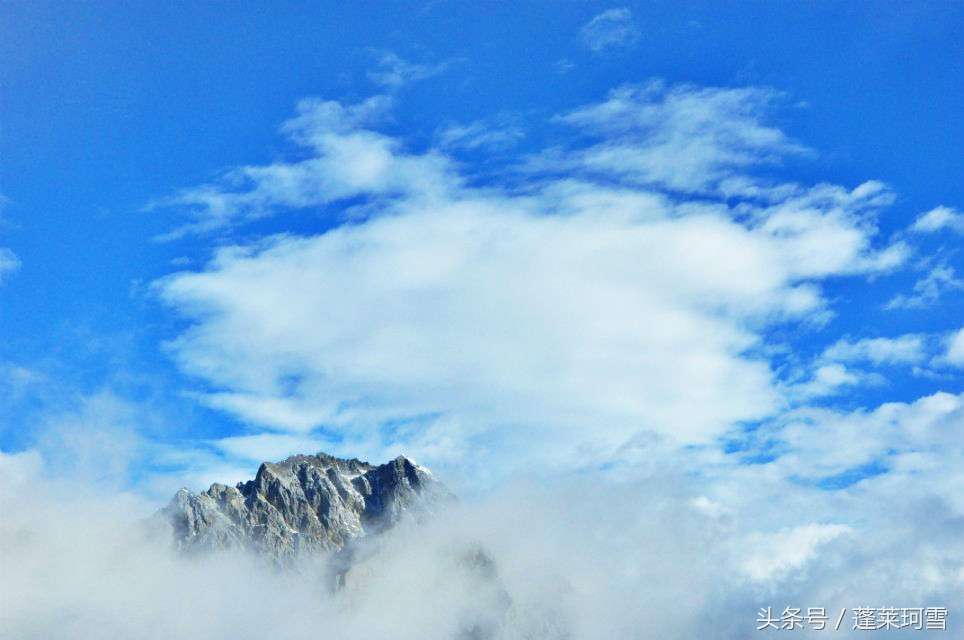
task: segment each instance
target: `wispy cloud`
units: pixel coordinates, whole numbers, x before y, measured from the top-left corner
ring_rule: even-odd
[[[433,64],[420,64],[410,62],[389,51],[384,52],[376,52],[377,59],[375,68],[368,71],[366,76],[374,83],[388,89],[398,89],[404,85],[438,75],[446,71],[453,64],[449,61]]]
[[[576,64],[570,60],[564,58],[556,61],[553,66],[556,72],[561,75],[567,74],[576,68]]]
[[[825,481],[875,463],[886,469],[893,468],[890,482],[896,482],[905,474],[922,473],[917,480],[900,485],[907,490],[933,491],[946,461],[944,452],[956,459],[962,454],[961,446],[953,442],[964,425],[964,400],[961,396],[940,392],[909,403],[890,402],[871,410],[840,411],[829,409],[803,408],[786,413],[766,428],[767,434],[782,444],[775,466],[786,476],[816,481]],[[854,483],[867,474],[855,474]]]
[[[749,176],[739,173],[760,165],[778,164],[784,157],[809,154],[809,150],[766,122],[766,115],[780,96],[772,90],[752,87],[734,89],[685,85],[668,85],[658,80],[642,85],[627,85],[612,91],[605,101],[579,108],[556,119],[595,138],[596,142],[565,158],[570,171],[577,167],[587,171],[616,174],[627,180],[686,192],[733,191],[745,196],[753,182],[745,181]],[[550,169],[556,160],[549,155],[542,164]]]
[[[892,338],[865,338],[855,341],[843,338],[826,349],[822,355],[822,359],[829,361],[846,362],[868,362],[875,365],[903,365],[919,363],[925,359],[927,354],[926,337],[920,334],[907,334]]]
[[[22,265],[21,261],[13,251],[7,248],[0,247],[0,283],[12,273],[20,269]]]
[[[594,17],[581,28],[580,35],[584,44],[592,51],[596,53],[613,48],[627,47],[638,41],[640,33],[636,25],[631,12],[628,8],[614,8],[602,12]]]
[[[899,309],[921,309],[930,307],[937,303],[944,294],[954,291],[964,290],[964,281],[957,277],[954,268],[948,265],[942,264],[932,268],[925,277],[919,279],[913,284],[913,294],[898,294],[891,298],[883,307],[888,310]]]
[[[450,439],[444,453],[470,451],[475,442],[528,453],[526,464],[551,466],[578,457],[603,460],[645,433],[677,443],[709,443],[741,422],[768,419],[789,399],[762,350],[769,327],[789,322],[813,322],[829,313],[820,285],[824,278],[892,270],[907,257],[904,245],[878,246],[873,219],[894,198],[887,186],[872,181],[853,187],[757,181],[752,168],[803,149],[764,120],[772,93],[761,89],[733,90],[657,84],[624,90],[559,118],[593,137],[553,151],[556,163],[520,190],[511,174],[478,188],[443,151],[407,152],[404,141],[377,131],[389,103],[383,97],[352,104],[308,100],[281,130],[313,155],[309,159],[241,169],[247,180],[205,187],[223,204],[214,219],[230,223],[348,197],[365,198],[367,217],[319,235],[272,237],[251,245],[224,247],[202,270],[172,275],[154,285],[162,300],[192,324],[168,348],[182,368],[212,385],[201,400],[248,423],[305,437],[319,426],[366,452],[402,445],[432,453],[426,430]],[[828,392],[865,379],[837,363],[813,379]],[[609,162],[586,163],[599,149],[620,147],[653,154],[652,164],[613,154]],[[483,124],[452,132],[452,144],[489,133]]]
[[[525,136],[525,132],[522,128],[507,121],[486,121],[479,120],[466,124],[451,123],[442,127],[437,131],[436,138],[438,146],[444,149],[489,150],[504,150],[512,147],[519,143]]]
[[[859,370],[855,370],[837,362],[831,362],[817,365],[808,380],[798,381],[792,387],[787,395],[798,403],[831,396],[838,395],[848,388],[875,381],[873,377],[868,376]]]
[[[959,233],[964,233],[964,214],[951,207],[944,206],[940,206],[921,215],[911,226],[911,230],[920,233],[932,233],[943,229],[947,229]]]
[[[946,351],[943,357],[943,361],[954,366],[960,367],[964,367],[964,327],[948,336],[946,343]]]
[[[385,118],[392,100],[385,96],[376,96],[357,104],[346,106],[334,101],[307,98],[299,103],[296,116],[283,124],[281,130],[293,142],[311,152],[311,158],[295,162],[278,162],[268,165],[239,167],[228,172],[221,182],[185,189],[173,196],[154,203],[149,208],[174,207],[194,217],[195,221],[176,229],[161,239],[169,239],[192,233],[202,233],[224,228],[242,222],[273,215],[280,209],[316,207],[364,194],[373,196],[412,193],[427,197],[458,183],[458,177],[451,172],[449,159],[437,154],[410,155],[404,152],[399,141],[367,128]]]

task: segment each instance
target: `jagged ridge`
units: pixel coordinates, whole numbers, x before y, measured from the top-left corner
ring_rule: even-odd
[[[277,463],[262,463],[254,479],[232,487],[217,483],[198,495],[182,488],[160,513],[172,525],[176,548],[186,552],[229,550],[249,550],[278,559],[290,558],[306,552],[312,553],[342,549],[354,539],[391,527],[406,517],[421,518],[455,498],[428,470],[401,456],[385,464],[374,466],[356,459],[341,459],[320,452],[316,455],[296,455]]]

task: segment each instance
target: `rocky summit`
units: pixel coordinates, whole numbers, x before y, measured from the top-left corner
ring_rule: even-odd
[[[216,483],[199,495],[182,488],[159,514],[172,526],[176,548],[187,553],[227,550],[247,550],[279,560],[289,559],[305,553],[341,550],[354,540],[384,530],[407,518],[423,519],[454,499],[451,493],[426,469],[401,456],[385,464],[375,466],[355,459],[342,459],[320,453],[316,455],[297,455],[276,463],[262,463],[254,479],[232,487]]]

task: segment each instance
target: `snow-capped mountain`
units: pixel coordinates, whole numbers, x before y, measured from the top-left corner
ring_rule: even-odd
[[[423,519],[455,498],[429,471],[402,456],[378,466],[354,459],[341,459],[320,452],[316,455],[297,455],[276,463],[262,463],[254,479],[232,487],[217,483],[198,495],[182,488],[159,514],[172,526],[176,548],[186,552],[229,550],[248,550],[280,560],[289,559],[302,553],[340,550],[354,540],[386,529],[407,518]]]

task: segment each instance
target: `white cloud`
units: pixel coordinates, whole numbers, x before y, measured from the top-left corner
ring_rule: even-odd
[[[333,443],[322,439],[291,436],[292,435],[262,433],[254,435],[221,438],[213,443],[217,448],[234,457],[258,463],[266,461],[279,461],[296,454],[310,454],[333,451]]]
[[[560,75],[564,75],[568,73],[573,70],[577,66],[573,62],[569,60],[564,58],[564,59],[557,60],[553,66],[555,71]]]
[[[911,230],[921,233],[932,233],[946,228],[960,233],[964,233],[964,214],[950,207],[943,206],[939,206],[921,215],[912,225]]]
[[[381,121],[391,103],[390,98],[378,96],[347,107],[335,102],[308,98],[298,103],[298,115],[285,123],[281,130],[296,144],[312,151],[314,155],[304,161],[237,168],[229,172],[221,184],[209,184],[183,190],[175,196],[151,205],[180,207],[188,211],[198,220],[169,234],[167,238],[222,228],[238,222],[272,215],[280,208],[310,208],[365,194],[373,197],[406,194],[427,198],[437,197],[459,182],[447,158],[435,153],[411,155],[405,153],[397,140],[360,127]]]
[[[836,273],[852,273],[890,271],[904,263],[910,253],[907,245],[895,243],[878,252],[870,251],[873,218],[877,211],[893,202],[893,195],[885,185],[875,181],[868,181],[850,190],[834,185],[822,184],[793,194],[779,202],[762,208],[757,215],[761,220],[760,229],[773,236],[785,240],[784,250],[790,253],[787,257],[802,274],[827,276]]]
[[[709,464],[694,450],[655,457],[663,465],[645,478],[568,473],[539,488],[514,483],[483,499],[468,501],[417,529],[400,528],[382,537],[363,541],[352,556],[356,566],[341,590],[330,590],[326,562],[302,563],[299,571],[285,574],[242,557],[176,559],[163,537],[153,536],[139,520],[154,508],[131,495],[92,492],[83,483],[50,479],[45,460],[35,452],[0,456],[0,560],[5,579],[0,582],[0,626],[22,640],[56,637],[105,638],[203,637],[212,640],[246,640],[272,634],[298,640],[316,637],[319,628],[334,628],[350,636],[389,635],[405,640],[453,638],[470,628],[499,637],[586,640],[635,637],[696,638],[712,623],[714,638],[745,638],[756,633],[755,613],[762,606],[822,606],[833,612],[862,601],[899,606],[948,606],[950,621],[964,614],[964,546],[960,534],[962,500],[948,501],[960,488],[960,399],[944,394],[909,404],[885,405],[868,414],[836,415],[859,435],[873,423],[897,433],[913,434],[912,446],[947,447],[958,456],[929,468],[923,458],[902,459],[893,474],[871,478],[852,488],[829,493],[788,479],[797,469],[777,463],[751,465]],[[822,430],[810,442],[822,443]]]
[[[108,391],[79,397],[62,409],[51,412],[43,417],[39,426],[31,431],[37,447],[52,470],[51,475],[67,476],[89,485],[103,484],[115,487],[125,486],[129,482],[131,470],[143,458],[147,443],[141,431],[148,428],[148,422],[136,406]]]
[[[859,384],[867,378],[860,373],[853,371],[838,363],[830,363],[817,367],[811,379],[805,382],[794,385],[792,392],[799,399],[808,399],[829,396],[840,392],[845,388]]]
[[[511,202],[468,201],[402,212],[312,238],[279,237],[257,252],[224,249],[206,273],[180,274],[160,283],[163,299],[201,322],[171,345],[184,368],[261,404],[268,398],[298,408],[294,415],[317,416],[318,423],[343,423],[367,414],[404,416],[438,412],[466,414],[482,421],[583,425],[605,419],[617,433],[646,426],[676,432],[685,440],[702,440],[732,421],[764,415],[774,403],[766,364],[740,355],[757,340],[737,320],[763,314],[799,314],[793,287],[762,266],[773,254],[766,241],[716,215],[645,223],[601,218],[596,214],[549,216],[512,208]],[[233,408],[249,419],[265,418],[235,396]],[[278,428],[285,412],[274,409],[270,424]],[[284,425],[294,429],[316,426],[298,419]],[[297,381],[291,394],[281,386],[293,377]]]
[[[584,149],[578,155],[565,157],[562,169],[571,170],[576,167],[589,171],[610,173],[641,184],[650,184],[685,192],[718,192],[726,183],[739,175],[733,172],[762,164],[774,164],[787,154],[796,155],[807,153],[805,148],[791,140],[780,130],[764,123],[764,116],[779,94],[762,88],[722,88],[681,85],[669,86],[659,80],[641,86],[629,85],[613,90],[604,102],[577,109],[559,118],[561,122],[601,137],[600,141]],[[551,157],[547,168],[553,168]]]
[[[883,307],[888,310],[899,309],[919,309],[931,307],[938,302],[942,295],[950,291],[964,290],[964,280],[957,278],[954,269],[947,265],[939,265],[931,269],[925,277],[917,280],[914,285],[912,295],[898,294],[889,300]]]
[[[45,377],[41,372],[14,362],[0,361],[0,388],[7,399],[20,399],[34,386],[44,381]]]
[[[475,189],[444,153],[407,153],[402,142],[372,129],[387,117],[385,97],[352,105],[308,100],[281,130],[314,155],[306,160],[241,169],[249,180],[205,187],[223,207],[201,211],[197,225],[219,224],[351,196],[367,198],[366,217],[311,237],[281,235],[243,246],[223,247],[201,271],[177,273],[155,284],[160,297],[192,324],[168,346],[182,368],[214,387],[202,400],[255,426],[305,434],[321,425],[369,452],[417,443],[431,456],[442,452],[420,437],[428,428],[447,431],[446,455],[483,444],[525,450],[538,439],[539,464],[567,464],[575,454],[605,458],[643,432],[678,442],[706,443],[741,422],[770,417],[787,398],[764,354],[766,332],[777,324],[825,319],[830,312],[819,288],[822,278],[890,270],[906,259],[906,246],[874,247],[875,216],[894,199],[888,187],[872,180],[850,189],[837,185],[765,184],[765,197],[746,185],[764,185],[745,171],[802,148],[762,121],[769,91],[666,86],[658,84],[615,91],[605,102],[568,113],[564,121],[592,131],[598,146],[661,147],[670,161],[658,178],[626,180],[623,164],[584,171],[585,147],[557,148],[555,169],[519,190],[512,176]],[[852,382],[856,372],[830,366],[813,380],[826,393]],[[702,159],[684,160],[688,149],[701,150]],[[716,195],[685,196],[692,188]]]
[[[627,8],[614,8],[602,12],[594,17],[582,27],[580,34],[585,45],[594,53],[598,53],[607,49],[625,47],[633,44],[639,39],[640,33],[633,19],[631,11]]]
[[[883,337],[854,340],[847,337],[841,338],[825,349],[812,363],[813,371],[809,378],[802,381],[794,380],[787,387],[788,394],[799,402],[839,394],[849,387],[877,385],[885,384],[886,380],[881,374],[865,370],[866,366],[883,367],[906,366],[915,374],[920,371],[920,367],[930,356],[929,343],[933,341],[925,334],[905,334],[892,338]],[[803,373],[798,373],[797,377],[802,377]]]
[[[852,341],[846,338],[842,338],[825,350],[822,355],[822,360],[844,362],[867,362],[877,365],[890,365],[915,364],[923,362],[927,355],[925,336],[918,334],[907,334],[894,338],[866,338],[856,341]]]
[[[876,463],[885,468],[904,464],[913,459],[932,458],[953,465],[963,454],[960,437],[964,434],[964,396],[939,392],[910,403],[893,402],[884,404],[871,411],[863,409],[846,412],[825,409],[805,408],[789,412],[778,418],[767,433],[782,443],[782,454],[773,464],[783,475],[819,481]],[[905,478],[910,484],[927,482],[920,469]]]
[[[134,489],[145,499],[168,499],[181,485],[203,490],[214,481],[240,480],[249,477],[258,464],[240,454],[236,447],[184,437],[184,425],[178,423],[186,416],[140,390],[135,399],[121,391],[123,385],[109,386],[90,392],[79,389],[52,373],[28,370],[14,365],[0,364],[0,388],[8,399],[11,395],[37,409],[24,413],[27,417],[5,428],[22,430],[19,439],[43,460],[43,472],[46,481],[73,484],[92,492],[117,492]],[[265,438],[265,451],[271,453],[278,451],[281,445]]]
[[[525,133],[520,127],[507,123],[492,123],[484,121],[475,121],[468,124],[450,124],[442,128],[437,132],[436,136],[438,147],[445,149],[465,149],[470,150],[485,149],[502,150],[514,146],[524,138]]]
[[[6,248],[0,247],[0,284],[10,274],[20,269],[22,265],[20,260],[10,249]]]
[[[391,89],[396,89],[406,84],[435,76],[444,72],[451,64],[447,62],[431,65],[412,63],[401,58],[393,52],[382,52],[378,54],[377,67],[367,72],[367,77],[375,84]]]
[[[843,535],[852,533],[852,529],[845,525],[812,523],[771,533],[756,533],[749,535],[747,541],[748,557],[743,561],[742,569],[752,579],[758,581],[769,581],[779,577],[785,577],[788,572],[798,570],[817,555],[820,547]]]
[[[953,333],[947,340],[947,349],[943,360],[952,365],[960,367],[964,367],[964,328]]]

